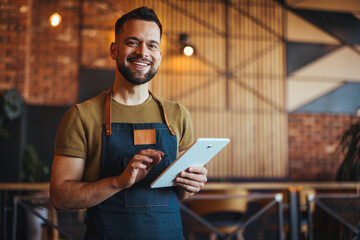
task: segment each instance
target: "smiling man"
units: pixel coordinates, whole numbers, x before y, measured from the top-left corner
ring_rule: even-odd
[[[148,89],[149,81],[154,77],[161,62],[162,54],[160,47],[162,32],[162,26],[153,10],[142,7],[129,12],[118,19],[115,25],[115,42],[111,44],[110,55],[116,63],[116,73],[113,87],[94,98],[74,106],[67,111],[59,127],[57,135],[50,187],[50,195],[53,205],[58,209],[76,209],[87,208],[87,231],[84,239],[183,239],[178,200],[186,199],[200,190],[206,181],[207,170],[203,167],[192,167],[180,173],[175,180],[178,186],[173,188],[151,189],[150,184],[161,172],[175,160],[179,153],[187,149],[193,143],[193,131],[189,113],[182,105],[156,97]]]

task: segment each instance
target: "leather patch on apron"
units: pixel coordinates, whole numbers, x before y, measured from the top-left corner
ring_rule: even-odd
[[[140,129],[138,130],[134,130],[134,145],[143,145],[152,144],[156,144],[156,129]]]

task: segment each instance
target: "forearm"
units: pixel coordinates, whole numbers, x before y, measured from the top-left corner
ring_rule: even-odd
[[[79,209],[92,207],[98,204],[112,196],[123,189],[117,177],[111,177],[92,182],[84,182],[76,180],[67,180],[60,182],[50,183],[50,197],[53,204],[56,209],[66,210],[75,209]]]
[[[159,163],[164,153],[156,150],[148,149],[140,151],[137,155],[135,155],[124,171],[120,175],[106,178],[91,182],[85,182],[81,181],[84,172],[85,160],[80,158],[61,156],[56,156],[54,159],[50,184],[50,197],[53,204],[57,209],[77,209],[93,207],[112,196],[123,189],[131,187],[134,183],[143,179],[151,168],[153,166]]]

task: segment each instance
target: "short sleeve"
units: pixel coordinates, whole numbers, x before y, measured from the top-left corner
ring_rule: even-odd
[[[55,150],[54,155],[62,155],[82,158],[86,160],[87,147],[87,143],[85,131],[78,108],[75,105],[66,112],[59,126],[56,137],[55,144]]]
[[[193,144],[194,140],[193,127],[192,122],[189,111],[183,106],[181,104],[180,106],[182,118],[182,123],[181,130],[182,130],[180,139],[179,144],[179,152],[181,152],[187,149]]]

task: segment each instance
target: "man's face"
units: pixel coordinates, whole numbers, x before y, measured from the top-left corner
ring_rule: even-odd
[[[125,22],[122,29],[116,37],[116,43],[111,44],[111,56],[116,62],[118,70],[126,80],[135,85],[138,85],[146,83],[151,80],[156,73],[161,62],[162,52],[160,48],[160,30],[156,23],[152,22],[135,19],[132,19]]]

